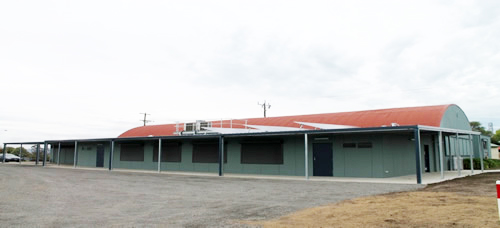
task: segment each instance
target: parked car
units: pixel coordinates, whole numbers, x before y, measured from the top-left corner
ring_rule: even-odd
[[[11,162],[11,161],[15,162],[19,162],[20,159],[21,158],[13,154],[7,153],[5,155],[5,162]],[[0,161],[4,160],[3,159],[3,154],[0,154]]]

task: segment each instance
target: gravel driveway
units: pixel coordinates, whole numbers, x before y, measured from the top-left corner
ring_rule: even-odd
[[[126,172],[40,167],[24,165],[0,164],[0,197],[0,226],[53,227],[123,226],[128,227],[146,226],[191,227],[241,227],[239,220],[256,220],[274,218],[302,209],[327,204],[361,196],[416,189],[422,187],[415,185],[331,182],[317,181],[252,179],[164,174]]]

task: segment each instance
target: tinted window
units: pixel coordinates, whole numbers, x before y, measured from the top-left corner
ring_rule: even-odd
[[[283,150],[281,142],[246,142],[241,144],[241,164],[283,164]]]
[[[356,148],[356,143],[343,143],[343,148]]]
[[[166,143],[162,142],[161,158],[161,162],[181,162],[182,154],[182,145],[179,143]],[[158,162],[158,150],[159,144],[155,144],[153,148],[153,162]]]
[[[121,144],[120,147],[120,161],[144,161],[144,145],[142,144]]]
[[[358,144],[358,148],[372,148],[372,143],[370,142],[359,142]]]
[[[217,143],[193,143],[193,147],[192,160],[193,163],[218,163],[219,161],[219,144]],[[227,147],[228,146],[224,145],[224,163],[227,163]]]

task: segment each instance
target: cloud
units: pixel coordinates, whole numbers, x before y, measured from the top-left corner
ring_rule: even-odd
[[[491,108],[492,101],[499,96],[498,81],[500,54],[500,4],[494,1],[461,2],[409,1],[361,1],[339,2],[263,1],[241,2],[225,1],[147,2],[108,1],[66,2],[60,1],[44,2],[0,2],[0,26],[4,32],[0,39],[0,95],[3,107],[0,117],[0,129],[9,127],[8,140],[21,141],[27,139],[113,137],[140,124],[140,112],[150,112],[155,124],[201,119],[248,118],[262,115],[257,102],[267,100],[273,105],[268,114],[272,116],[453,103],[460,105],[472,120],[496,122],[500,127],[500,111]]]

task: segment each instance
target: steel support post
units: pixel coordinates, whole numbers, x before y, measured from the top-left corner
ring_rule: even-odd
[[[47,150],[47,144],[45,141],[44,146],[43,157],[42,166],[45,166],[46,162]]]
[[[440,167],[441,179],[444,179],[444,161],[443,144],[442,135],[442,131],[439,131],[439,133],[438,138],[439,136],[438,143],[439,151],[440,163]]]
[[[61,144],[59,141],[58,146],[58,150],[57,154],[58,153],[57,160],[57,164],[59,167],[60,163],[60,158],[61,148]]]
[[[219,170],[218,174],[219,176],[223,176],[223,172],[224,156],[224,136],[220,135],[222,136],[219,136]]]
[[[414,130],[415,148],[416,167],[416,170],[417,184],[421,184],[422,182],[421,160],[421,155],[420,136],[420,130],[417,125],[417,127]]]
[[[459,136],[457,131],[456,135],[455,150],[457,158],[457,162],[458,176],[461,176],[461,165],[464,163],[462,161],[462,164],[460,163],[461,157],[459,147]]]
[[[478,136],[479,140],[478,143],[479,149],[478,154],[479,152],[480,161],[481,169],[481,173],[485,172],[484,171],[484,160],[483,162],[484,155],[484,151],[483,151],[481,138],[482,137]]]
[[[307,181],[309,178],[309,174],[308,170],[309,172],[308,163],[308,134],[304,134],[304,149],[305,155],[304,153],[305,159],[305,177]]]
[[[468,141],[470,144],[470,146],[468,148],[470,152],[470,163],[471,171],[471,175],[474,174],[474,170],[473,157],[473,145],[470,133],[468,136]]]
[[[78,152],[77,154],[78,150],[78,143],[79,142],[75,141],[74,146],[74,164],[73,168],[76,168],[77,164],[77,160]]]
[[[38,160],[40,157],[40,143],[36,144],[36,156],[35,165],[38,165]]]
[[[162,140],[160,137],[159,141],[158,154],[158,173],[162,172],[161,171],[161,156],[162,144]]]
[[[5,163],[6,149],[6,145],[8,144],[4,143],[3,148],[3,152],[2,163]]]
[[[20,144],[20,148],[19,159],[19,164],[21,164],[22,156],[22,144]]]
[[[113,170],[112,169],[113,160],[114,148],[114,143],[113,139],[110,143],[110,150],[109,165],[109,171]]]

